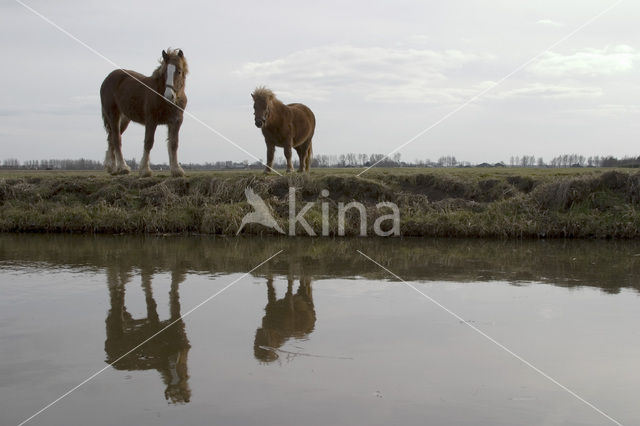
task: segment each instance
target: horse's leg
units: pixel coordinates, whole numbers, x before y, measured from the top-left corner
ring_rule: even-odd
[[[299,158],[299,163],[298,172],[301,172],[300,173],[304,171],[305,158],[306,146],[305,147],[304,144],[296,147],[295,148]]]
[[[267,279],[267,283],[268,295],[267,293],[268,299],[268,304],[272,304],[276,302],[277,300],[276,293],[275,289],[273,285],[273,278],[269,278]]]
[[[102,110],[102,114],[104,123],[105,130],[107,131],[107,138],[108,146],[107,150],[105,154],[104,166],[106,171],[111,174],[115,174],[116,169],[115,158],[115,152],[113,140],[113,135],[114,131],[113,126],[114,119],[112,118],[120,115],[116,108],[112,108],[108,106],[103,106]]]
[[[156,325],[159,323],[159,317],[157,311],[157,304],[153,296],[152,289],[152,270],[148,268],[143,267],[141,272],[141,276],[142,286],[144,292],[146,305],[147,315],[147,320]]]
[[[300,283],[298,289],[298,294],[302,295],[306,300],[312,301],[311,279],[308,277],[301,277],[300,279]]]
[[[115,165],[115,151],[112,144],[111,140],[112,138],[109,132],[108,139],[108,148],[105,154],[104,166],[106,171],[111,174],[115,174],[116,170]]]
[[[267,164],[265,168],[264,173],[267,174],[271,172],[272,170],[273,163],[275,150],[275,144],[272,143],[268,141],[265,141],[267,146]]]
[[[287,292],[286,293],[284,299],[286,302],[290,311],[292,312],[296,309],[294,309],[293,288],[294,281],[292,278],[288,278]]]
[[[298,154],[299,158],[299,165],[298,172],[304,173],[307,162],[307,158],[309,149],[308,149],[310,141],[308,141],[300,145],[295,148]]]
[[[114,267],[109,266],[106,270],[110,301],[110,307],[106,321],[107,335],[107,340],[111,340],[111,338],[118,339],[122,337],[123,329],[124,323],[123,325],[125,306],[124,308],[125,296],[125,289],[124,284],[120,280],[117,272]]]
[[[131,121],[129,118],[124,115],[120,114],[120,128],[119,132],[120,136],[120,141],[122,138],[122,136],[125,131],[129,125]],[[130,169],[128,165],[123,161],[124,166],[125,166],[121,173],[129,173]],[[116,153],[114,149],[113,156],[115,157]],[[119,146],[121,147],[121,142]],[[122,156],[121,151],[120,154]]]
[[[182,121],[181,119],[169,124],[168,125],[168,147],[170,163],[170,167],[172,176],[177,177],[181,177],[185,175],[184,170],[180,166],[178,162],[177,156],[177,152],[179,141],[179,132]]]
[[[312,139],[309,139],[308,144],[307,150],[305,158],[305,172],[309,172],[312,159]]]
[[[144,152],[142,157],[139,171],[140,177],[148,177],[152,175],[150,167],[150,162],[149,155],[154,143],[154,136],[157,124],[153,123],[147,123],[145,127]]]
[[[170,315],[171,320],[178,320],[181,316],[181,309],[179,291],[179,286],[185,279],[185,275],[180,273],[174,269],[171,274],[171,282],[169,295]]]
[[[123,157],[121,146],[122,146],[121,129],[122,115],[117,115],[112,121],[112,137],[113,149],[115,153],[116,165],[115,170],[115,174],[128,174],[130,171],[130,167],[126,163]]]
[[[287,165],[287,173],[293,172],[293,167],[291,159],[292,155],[292,141],[290,140],[285,143],[284,148],[284,154],[286,159]]]
[[[106,160],[107,164],[111,164],[110,174],[126,174],[130,170],[122,158],[121,147],[120,119],[120,115],[118,114],[113,117],[110,117],[109,124],[109,149]]]

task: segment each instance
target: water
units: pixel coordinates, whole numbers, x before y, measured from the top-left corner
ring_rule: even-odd
[[[441,425],[603,425],[611,421],[471,328],[485,333],[624,425],[640,424],[637,396],[640,389],[640,280],[640,244],[631,242],[519,242],[434,240],[248,239],[0,235],[0,425],[17,425],[104,367],[109,367],[27,423],[31,425],[172,425],[176,424],[265,425],[437,424]],[[364,252],[408,282],[402,283],[355,251]],[[408,286],[413,286],[460,317],[455,317]],[[121,356],[172,323],[169,328],[127,355]],[[248,275],[251,269],[280,250],[281,254]],[[203,301],[220,291],[214,298],[180,319]]]

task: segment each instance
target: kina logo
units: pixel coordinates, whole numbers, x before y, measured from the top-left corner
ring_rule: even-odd
[[[273,216],[269,207],[260,196],[258,196],[250,187],[246,187],[245,193],[248,203],[253,207],[254,211],[246,214],[243,218],[240,226],[236,234],[238,235],[246,224],[259,224],[269,228],[273,228],[283,235],[285,233]]]

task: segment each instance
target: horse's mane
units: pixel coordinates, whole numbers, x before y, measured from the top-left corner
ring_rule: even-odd
[[[185,76],[189,73],[187,61],[184,57],[179,57],[178,53],[180,50],[179,48],[173,49],[168,47],[166,51],[170,58],[176,58],[183,63],[182,64],[183,73]],[[151,77],[156,78],[161,75],[164,64],[163,58],[160,58],[158,61],[160,65],[154,70]]]
[[[264,86],[260,86],[255,89],[252,95],[256,99],[261,99],[265,101],[267,101],[275,99],[275,95],[271,90]]]

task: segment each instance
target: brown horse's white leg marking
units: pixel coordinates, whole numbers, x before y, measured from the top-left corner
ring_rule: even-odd
[[[123,157],[122,150],[121,136],[118,131],[116,138],[117,143],[115,147],[116,155],[116,174],[126,174],[130,173],[130,167],[126,163]]]
[[[107,136],[108,148],[105,154],[105,160],[104,165],[107,172],[111,174],[115,174],[117,169],[116,159],[115,154],[113,132],[114,134],[114,124],[112,119],[107,120],[107,118],[103,111],[104,124],[107,131]]]
[[[126,174],[130,172],[130,168],[123,159],[121,148],[121,118],[120,115],[112,117],[109,124],[109,132],[108,136],[109,144],[109,150],[107,154],[107,160],[115,159],[115,162],[107,165],[111,169],[110,174]]]
[[[149,151],[145,150],[144,150],[140,165],[139,174],[140,177],[148,177],[152,176],[152,172],[150,168]]]
[[[114,174],[116,170],[115,161],[115,153],[111,147],[111,146],[110,142],[109,145],[108,149],[105,154],[105,162],[104,160],[105,169],[108,173],[113,174]]]
[[[123,158],[121,149],[121,145],[122,135],[128,126],[131,120],[125,116],[121,114],[119,122],[119,143],[117,146],[117,152],[113,152],[115,153],[117,159],[119,154],[119,157],[122,165],[123,166],[116,170],[116,173],[121,174],[128,174],[130,171],[130,167],[126,163]]]

